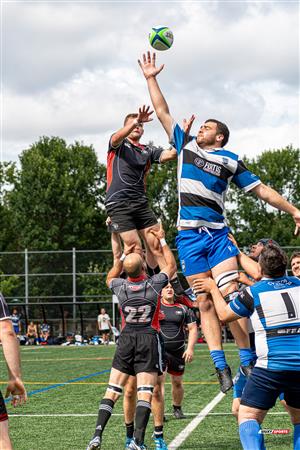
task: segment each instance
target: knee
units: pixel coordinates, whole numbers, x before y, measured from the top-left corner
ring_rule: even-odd
[[[236,399],[234,399],[232,403],[231,411],[233,415],[237,420],[238,418],[238,417],[240,402]]]
[[[134,389],[134,388],[130,386],[131,387],[126,388],[124,394],[124,398],[126,398],[130,400],[131,399],[135,398],[136,396],[136,389]]]
[[[174,379],[172,379],[172,382],[173,388],[178,390],[179,389],[183,389],[183,387],[182,380]]]
[[[200,313],[210,313],[214,312],[214,308],[211,298],[206,295],[201,295],[197,297],[198,304]]]

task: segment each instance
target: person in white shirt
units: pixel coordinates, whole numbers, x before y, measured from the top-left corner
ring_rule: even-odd
[[[109,343],[109,336],[111,327],[110,318],[105,309],[101,307],[100,313],[98,316],[97,321],[99,333],[101,336],[104,344],[108,345]]]

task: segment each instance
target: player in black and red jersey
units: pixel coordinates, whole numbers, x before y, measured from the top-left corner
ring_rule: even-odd
[[[12,404],[16,406],[26,401],[27,397],[26,391],[21,378],[20,360],[19,349],[19,344],[15,333],[13,327],[10,314],[5,299],[0,292],[0,340],[2,344],[3,351],[9,374],[9,380],[6,392],[6,396],[12,395]],[[0,449],[12,450],[12,446],[9,435],[8,424],[8,417],[3,397],[0,391]]]
[[[167,371],[171,376],[172,385],[173,413],[176,418],[180,419],[184,417],[181,407],[183,399],[184,393],[182,381],[186,362],[190,363],[193,359],[194,351],[194,347],[197,341],[198,335],[198,331],[196,322],[196,318],[193,311],[178,301],[174,295],[174,291],[170,283],[162,291],[161,308],[160,321],[161,333],[164,340]],[[185,349],[185,343],[186,327],[188,330],[188,339],[187,346]]]
[[[124,263],[120,260],[116,260],[107,277],[107,285],[118,298],[122,316],[125,322],[125,326],[120,335],[112,366],[108,387],[105,395],[100,405],[94,436],[86,450],[96,450],[100,449],[103,431],[111,415],[115,403],[121,394],[129,375],[137,375],[137,398],[134,439],[128,448],[139,450],[145,449],[144,438],[146,427],[150,416],[153,388],[156,383],[158,374],[162,372],[161,349],[158,335],[159,323],[159,302],[158,298],[161,291],[167,284],[176,271],[176,261],[164,238],[164,232],[161,226],[158,231],[153,230],[154,237],[159,239],[166,265],[160,273],[149,278],[146,277],[144,262],[140,255],[136,253],[132,253],[125,257]],[[118,278],[124,268],[127,275],[127,279]]]

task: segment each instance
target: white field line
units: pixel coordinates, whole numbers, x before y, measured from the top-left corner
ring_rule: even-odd
[[[37,418],[48,417],[46,418],[53,417],[53,418],[60,417],[97,417],[96,413],[75,414],[69,413],[71,414],[9,414],[9,418]],[[210,416],[232,416],[232,414],[228,412],[222,413],[208,413],[204,415],[200,416],[203,410],[199,414],[195,413],[185,413],[185,416],[195,416],[204,418]],[[268,415],[278,416],[283,415],[287,415],[287,412],[269,412]],[[119,417],[123,417],[123,413],[115,413],[111,416]],[[165,416],[173,416],[173,413],[166,413]]]
[[[213,399],[213,400],[204,407],[199,413],[173,440],[167,447],[171,450],[177,450],[180,446],[189,436],[195,429],[205,418],[211,411],[226,395],[220,391]]]

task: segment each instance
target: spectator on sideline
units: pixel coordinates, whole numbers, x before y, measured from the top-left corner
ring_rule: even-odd
[[[49,342],[50,332],[50,325],[45,321],[40,325],[40,329],[39,340],[40,345],[47,345],[51,342]]]
[[[109,316],[106,312],[105,308],[101,308],[100,313],[97,318],[97,322],[99,333],[100,334],[102,338],[103,344],[108,345],[109,343],[109,339],[111,327],[110,317]]]
[[[12,402],[13,406],[17,406],[26,401],[27,397],[26,391],[21,378],[20,358],[19,349],[19,344],[14,331],[10,314],[9,313],[7,305],[1,293],[0,294],[0,339],[2,346],[5,361],[7,365],[9,377],[8,385],[6,391],[6,397],[12,396]],[[0,391],[0,450],[11,450],[13,449],[9,434],[8,417],[4,400]]]
[[[27,334],[26,332],[27,340],[27,344],[30,345],[35,345],[38,339],[38,333],[36,324],[32,321],[31,320],[27,328]]]
[[[20,336],[21,332],[21,313],[20,315],[17,308],[13,308],[11,318],[14,330],[17,336]]]

